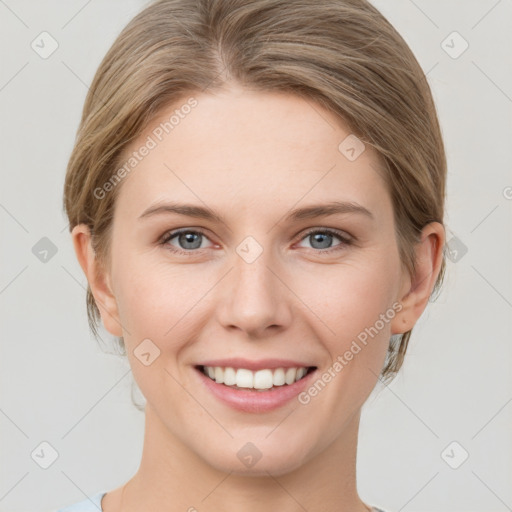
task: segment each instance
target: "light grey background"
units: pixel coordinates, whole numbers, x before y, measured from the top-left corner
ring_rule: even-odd
[[[406,39],[428,76],[438,108],[449,164],[446,225],[451,251],[443,293],[428,308],[415,329],[404,367],[390,387],[378,386],[363,409],[358,462],[358,486],[362,498],[391,512],[502,512],[512,509],[512,271],[512,166],[510,150],[512,135],[512,67],[510,58],[512,9],[511,1],[377,0],[373,2]],[[143,416],[131,403],[131,372],[122,357],[104,354],[88,330],[85,306],[85,278],[76,260],[61,205],[63,180],[87,90],[99,62],[121,29],[145,4],[139,0],[54,0],[50,1],[0,0],[0,109],[1,171],[0,206],[1,236],[0,293],[2,349],[0,360],[0,511],[49,511],[122,484],[137,470],[142,450]],[[45,60],[30,45],[46,30],[60,46]],[[44,263],[31,251],[42,237],[50,239],[58,251]],[[52,456],[46,440],[59,456],[46,470],[38,465]],[[464,41],[451,32],[456,31],[470,44],[467,50],[454,59]],[[459,464],[465,450],[470,456],[457,470],[449,466]],[[102,330],[107,349],[109,335]]]

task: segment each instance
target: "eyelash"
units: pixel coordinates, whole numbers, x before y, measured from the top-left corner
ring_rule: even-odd
[[[330,235],[334,236],[340,239],[341,243],[338,245],[324,250],[311,248],[312,250],[321,255],[328,255],[335,251],[342,250],[344,247],[352,245],[353,241],[342,232],[331,228],[325,228],[321,229],[317,228],[313,228],[305,233],[299,241],[301,241],[311,235],[318,233]],[[201,250],[199,249],[183,250],[167,245],[170,240],[183,233],[189,233],[200,234],[208,238],[205,232],[199,229],[181,229],[168,232],[164,234],[159,243],[162,246],[167,246],[166,249],[176,254],[180,254],[190,256]]]

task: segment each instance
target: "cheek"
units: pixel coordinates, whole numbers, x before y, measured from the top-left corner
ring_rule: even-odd
[[[351,366],[347,373],[351,373],[357,368],[371,368],[377,375],[384,362],[391,334],[391,323],[396,314],[396,296],[400,275],[399,257],[391,252],[388,258],[379,258],[378,254],[364,262],[359,262],[352,265],[331,269],[327,280],[329,284],[322,289],[316,288],[316,295],[319,299],[317,305],[310,308],[316,312],[328,329],[323,328],[321,337],[332,360],[342,357],[344,365]],[[368,378],[372,377],[371,372],[366,372]]]
[[[171,264],[160,257],[157,262],[151,257],[125,258],[117,267],[117,280],[116,295],[119,315],[123,325],[129,333],[125,333],[125,343],[133,350],[145,337],[153,340],[163,352],[171,353],[176,352],[192,337],[199,325],[198,317],[208,301],[207,293],[218,282],[218,272],[207,266],[202,267],[190,264]]]
[[[178,272],[169,275],[169,271],[161,272],[154,268],[144,266],[144,272],[138,272],[134,266],[119,288],[120,293],[118,303],[120,316],[124,321],[131,333],[135,332],[150,337],[163,338],[168,331],[184,316],[190,307],[189,303],[194,299],[199,299],[198,290],[191,285],[190,275],[186,278]]]
[[[167,265],[152,263],[149,258],[125,258],[118,268],[116,293],[119,314],[122,324],[127,328],[124,337],[127,354],[136,381],[144,396],[152,402],[180,396],[180,387],[172,377],[180,379],[176,367],[180,351],[193,336],[194,306],[205,292],[202,288],[191,283],[192,266],[176,270]],[[170,389],[169,396],[163,397],[161,389]],[[144,354],[149,354],[146,360],[147,366],[144,361]]]

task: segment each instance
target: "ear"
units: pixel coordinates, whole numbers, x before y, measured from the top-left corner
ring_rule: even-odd
[[[86,276],[96,303],[100,312],[103,323],[108,332],[115,336],[120,337],[123,335],[122,327],[120,322],[117,304],[110,282],[110,276],[101,268],[91,244],[91,234],[89,228],[86,224],[80,224],[74,227],[71,234],[76,255],[80,265]]]
[[[399,296],[402,308],[396,315],[391,323],[391,334],[401,334],[411,330],[425,309],[440,271],[443,258],[443,249],[445,241],[445,231],[443,225],[437,222],[432,222],[423,228],[419,242],[415,246],[416,269],[414,275],[404,279]]]

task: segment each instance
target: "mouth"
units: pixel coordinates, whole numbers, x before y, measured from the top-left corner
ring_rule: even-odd
[[[223,361],[213,361],[195,366],[194,371],[208,395],[233,410],[244,413],[267,413],[285,406],[290,403],[309,385],[314,381],[318,368],[314,366],[305,366],[287,361],[270,360],[258,362],[232,359]]]
[[[277,368],[263,368],[255,371],[247,368],[240,368],[217,366],[198,365],[194,367],[209,379],[215,383],[234,390],[254,392],[271,392],[286,388],[304,379],[316,370],[316,366],[279,367]]]

